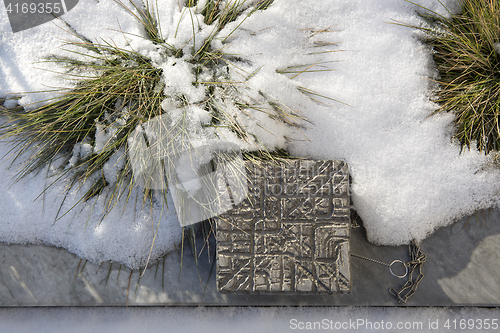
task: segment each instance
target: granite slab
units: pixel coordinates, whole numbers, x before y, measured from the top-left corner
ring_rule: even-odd
[[[0,244],[0,306],[114,306],[137,305],[187,306],[210,305],[354,305],[395,306],[402,305],[388,292],[389,288],[400,288],[404,283],[404,279],[399,279],[391,275],[387,267],[357,258],[351,258],[351,270],[352,288],[350,294],[306,295],[236,295],[219,293],[216,286],[213,251],[201,253],[197,265],[188,248],[184,249],[183,262],[181,270],[181,250],[171,253],[144,272],[132,271],[120,265],[107,263],[100,266],[84,261],[62,249],[50,247]],[[413,297],[409,299],[406,306],[451,306],[455,305],[500,306],[500,210],[488,210],[460,220],[449,227],[442,228],[421,244],[421,248],[428,258],[422,268],[425,275]],[[360,227],[351,231],[351,252],[389,263],[394,259],[409,260],[407,246],[394,247],[376,246],[366,242],[364,229]]]

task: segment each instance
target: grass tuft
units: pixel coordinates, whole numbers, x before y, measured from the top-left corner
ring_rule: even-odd
[[[435,93],[435,100],[439,105],[439,109],[435,112],[454,112],[457,129],[455,136],[464,148],[473,145],[487,154],[500,149],[500,2],[496,0],[460,0],[462,12],[448,18],[429,11],[420,15],[429,23],[429,27],[416,27],[425,32],[427,36],[425,42],[432,47],[432,55],[439,74],[438,82],[440,87]]]
[[[145,38],[155,45],[160,56],[168,63],[189,68],[194,79],[187,86],[205,88],[204,100],[195,100],[181,90],[173,91],[165,87],[165,69],[147,56],[137,50],[121,48],[107,41],[94,42],[86,38],[66,24],[69,30],[79,41],[69,43],[69,56],[51,56],[47,61],[66,68],[68,78],[75,82],[75,86],[31,111],[22,107],[0,108],[0,114],[8,119],[0,128],[0,139],[11,141],[15,158],[29,157],[17,174],[17,180],[58,161],[59,179],[69,178],[66,197],[74,186],[84,191],[78,203],[105,195],[106,201],[103,218],[113,209],[119,200],[129,200],[133,189],[140,186],[143,192],[142,205],[152,207],[154,201],[166,202],[168,184],[173,179],[161,179],[161,186],[154,184],[151,176],[155,171],[138,180],[133,174],[140,167],[172,170],[177,151],[190,150],[197,133],[211,130],[212,136],[221,140],[229,133],[245,144],[246,150],[241,153],[244,159],[258,163],[262,160],[278,160],[290,157],[284,150],[266,146],[250,131],[241,119],[255,119],[255,113],[263,114],[281,125],[299,128],[306,119],[297,111],[261,91],[254,92],[243,82],[232,82],[229,74],[232,69],[249,62],[245,57],[224,53],[224,48],[228,40],[248,17],[271,6],[274,0],[185,0],[182,16],[191,20],[193,34],[190,40],[172,45],[167,43],[158,20],[159,8],[146,1],[139,5],[131,1],[128,5],[120,0],[114,0],[142,25]],[[303,73],[329,70],[322,61],[278,70],[279,75],[292,75],[291,80]],[[156,126],[157,134],[169,138],[166,148],[150,140],[151,121],[160,118],[168,120]],[[172,156],[163,156],[160,165],[141,155],[142,150],[153,149],[172,152]],[[192,125],[188,110],[195,107],[209,115],[210,121]],[[200,44],[200,15],[211,30]],[[309,97],[328,98],[303,87],[296,88]],[[194,244],[193,227],[184,229],[189,244]],[[206,236],[210,234],[209,222],[201,227]],[[335,44],[327,43],[311,47],[328,47]],[[66,215],[60,208],[56,219]],[[144,142],[143,149],[137,149],[137,142]],[[247,81],[261,69],[248,74]],[[230,165],[237,173],[241,166]],[[133,164],[139,158],[140,165]]]

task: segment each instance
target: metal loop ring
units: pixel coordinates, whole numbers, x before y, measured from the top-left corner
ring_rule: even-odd
[[[390,273],[394,276],[398,278],[403,278],[407,276],[408,272],[408,267],[403,261],[399,260],[394,260],[389,266]],[[406,270],[404,275],[398,275],[393,272],[392,267],[395,263],[401,263],[402,266],[405,267],[405,271]]]

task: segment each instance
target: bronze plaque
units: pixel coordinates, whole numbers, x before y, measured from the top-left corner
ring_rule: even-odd
[[[226,293],[314,293],[350,292],[349,242],[350,236],[350,207],[348,166],[342,161],[291,160],[286,162],[264,162],[258,166],[249,162],[245,164],[248,192],[246,198],[231,210],[219,216],[216,220],[217,262],[217,279],[218,291]]]

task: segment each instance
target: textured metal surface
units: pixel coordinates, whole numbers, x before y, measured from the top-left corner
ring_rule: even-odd
[[[350,292],[349,240],[350,236],[349,182],[347,165],[340,161],[290,161],[257,166],[247,162],[248,198],[217,219],[217,284],[219,291],[229,293],[319,293]]]

